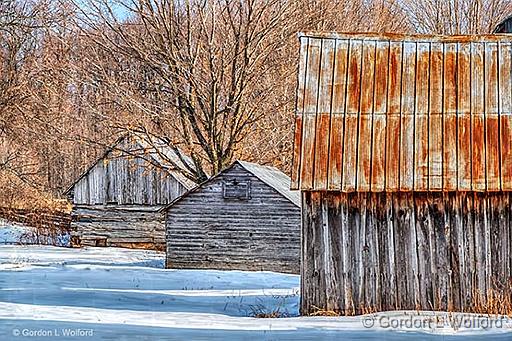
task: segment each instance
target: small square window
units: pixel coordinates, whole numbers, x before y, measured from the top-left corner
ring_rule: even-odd
[[[242,180],[242,181],[235,179],[228,179],[223,181],[223,199],[232,199],[247,200],[251,199],[251,184],[250,180]]]

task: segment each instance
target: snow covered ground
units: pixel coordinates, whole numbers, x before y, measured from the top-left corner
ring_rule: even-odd
[[[3,219],[0,219],[0,244],[15,244],[19,242],[22,237],[25,233],[29,232],[29,228],[26,227],[20,224],[11,223]]]
[[[64,246],[69,246],[70,242],[70,237],[69,233],[64,233],[53,236],[45,235],[43,230],[36,234],[36,229],[18,223],[14,223],[0,218],[0,245],[5,244],[11,245],[16,244],[41,244]]]
[[[267,272],[180,270],[163,270],[163,254],[151,251],[104,248],[69,249],[46,246],[25,246],[3,245],[0,249],[0,340],[237,340],[311,340],[405,340],[411,338],[421,340],[512,340],[512,322],[507,319],[427,313],[397,312],[357,317],[297,317],[299,276]],[[254,314],[275,312],[287,318],[253,318]]]

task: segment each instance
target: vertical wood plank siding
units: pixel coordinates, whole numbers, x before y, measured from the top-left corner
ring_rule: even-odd
[[[313,190],[340,190],[344,192],[443,191],[498,191],[512,188],[510,133],[511,107],[511,36],[466,36],[444,37],[354,34],[348,35],[311,35],[301,37],[294,154],[292,178],[292,189]]]
[[[484,306],[492,291],[498,294],[508,285],[507,279],[512,276],[510,245],[511,201],[510,194],[465,192],[355,193],[327,192],[303,192],[302,259],[301,314],[309,314],[319,309],[332,310],[349,315],[375,311],[398,310],[426,310],[475,311],[475,303]]]
[[[112,246],[163,249],[165,242],[165,227],[163,214],[159,210],[184,193],[194,185],[191,181],[186,181],[173,170],[169,171],[157,167],[136,154],[148,157],[145,153],[146,149],[139,141],[123,137],[99,160],[85,173],[77,180],[70,190],[73,206],[72,213],[73,219],[71,233],[83,246]],[[135,155],[128,155],[121,151],[132,151]],[[164,148],[160,152],[167,152]]]
[[[308,315],[319,309],[332,310],[349,315],[388,310],[440,310],[476,312],[508,293],[512,276],[511,259],[512,131],[512,35],[478,36],[420,36],[361,34],[312,34],[301,36],[301,51],[299,72],[292,188],[302,190],[301,312]]]
[[[146,205],[164,205],[169,203],[187,190],[183,185],[167,172],[156,168],[141,158],[125,157],[114,157],[110,156],[100,161],[81,179],[75,185],[73,191],[73,203],[79,205],[104,205],[108,203],[114,203],[121,205],[141,204]]]
[[[219,269],[264,270],[295,273],[299,273],[300,255],[300,208],[271,187],[236,163],[233,167],[181,198],[169,207],[166,214],[167,268],[208,268]],[[224,199],[222,187],[223,180],[236,179],[239,183],[250,180],[251,200]]]

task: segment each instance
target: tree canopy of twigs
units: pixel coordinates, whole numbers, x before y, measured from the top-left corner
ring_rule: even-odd
[[[134,76],[131,72],[110,74],[104,69],[110,66],[103,62],[95,76],[101,74],[101,81],[106,91],[119,95],[117,105],[139,114],[138,120],[128,125],[120,124],[132,133],[139,134],[150,143],[157,139],[166,141],[173,146],[180,146],[190,154],[195,165],[189,169],[191,178],[201,181],[225,168],[233,159],[238,147],[247,135],[249,128],[265,114],[258,108],[281,83],[265,81],[272,74],[274,51],[282,45],[282,38],[286,33],[290,3],[280,0],[221,1],[209,0],[173,1],[134,0],[118,3],[93,1],[82,13],[82,34],[114,58],[137,68],[138,73]],[[116,12],[113,7],[122,8],[122,13]]]
[[[403,0],[403,10],[407,13],[412,26],[420,33],[432,33],[449,35],[466,34],[487,34],[492,33],[493,29],[504,19],[512,14],[512,2],[509,0],[424,0],[420,1],[414,0]]]
[[[177,155],[190,156],[194,163],[183,171],[187,177],[199,182],[227,167],[235,158],[275,165],[285,171],[290,170],[298,45],[297,32],[309,31],[433,33],[437,34],[476,34],[491,33],[496,24],[512,13],[510,0],[236,0],[0,0],[0,188],[0,204],[34,202],[33,197],[56,198],[108,147],[123,134],[134,134],[156,150],[163,144],[174,149]],[[170,168],[176,159],[167,159]]]

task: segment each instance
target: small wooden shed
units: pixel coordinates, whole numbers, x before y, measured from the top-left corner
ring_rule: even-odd
[[[504,295],[511,295],[512,257],[512,121],[511,36],[418,36],[363,34],[323,34],[311,33],[300,36],[300,50],[292,188],[302,190],[302,255],[301,312],[307,314],[319,309],[333,310],[345,314],[359,314],[371,311],[406,309],[465,311],[489,310]]]
[[[185,155],[178,156],[174,148],[170,148],[164,143],[156,145],[158,149],[143,140],[134,136],[123,136],[111,147],[76,180],[67,192],[73,206],[71,227],[73,243],[83,246],[112,246],[136,248],[151,248],[165,250],[165,224],[160,210],[181,195],[197,185],[189,179],[175,166],[169,166],[169,160],[185,170],[183,162],[192,163]]]
[[[290,178],[276,168],[237,160],[228,168],[177,199],[166,208],[167,253],[166,264],[167,268],[203,268],[218,269],[263,270],[294,273],[299,273],[300,255],[300,192],[290,190]]]

